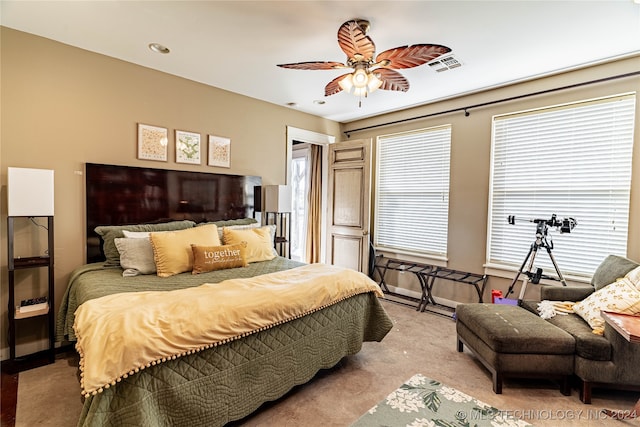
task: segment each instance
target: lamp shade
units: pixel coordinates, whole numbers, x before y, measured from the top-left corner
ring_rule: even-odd
[[[7,196],[8,216],[54,216],[54,171],[52,170],[8,167]]]
[[[290,186],[284,185],[269,185],[265,187],[265,212],[291,212],[292,208],[292,190]]]

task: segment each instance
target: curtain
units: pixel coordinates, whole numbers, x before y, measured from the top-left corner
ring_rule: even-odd
[[[321,154],[322,150],[321,146],[314,144],[310,144],[310,151],[309,180],[308,203],[308,208],[306,244],[306,263],[315,263],[320,262],[321,238],[322,210],[322,158]]]

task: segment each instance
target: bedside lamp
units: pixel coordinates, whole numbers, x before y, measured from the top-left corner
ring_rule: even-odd
[[[292,187],[285,185],[269,185],[265,187],[265,212],[270,212],[279,213],[292,211]]]
[[[292,212],[292,187],[284,185],[270,185],[265,187],[265,210],[267,225],[269,222],[269,214],[273,213],[275,218],[274,223],[276,226],[276,236],[274,236],[274,246],[277,247],[279,254],[284,257],[284,249],[286,249],[287,257],[290,257],[290,244],[289,240],[291,235],[291,224],[287,217]]]
[[[35,217],[54,216],[54,170],[22,168],[8,167],[7,195],[8,217]]]

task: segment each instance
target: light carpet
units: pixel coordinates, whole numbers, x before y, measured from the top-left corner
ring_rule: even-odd
[[[424,376],[420,374],[416,374],[372,408],[355,423],[351,427],[399,426],[416,427],[451,426],[461,426],[494,427],[507,426],[522,427],[532,425],[522,420],[518,419],[509,411],[501,410],[468,395],[456,389]]]
[[[55,363],[19,373],[18,392],[16,411],[16,427],[66,427],[76,426],[83,406],[80,391],[80,386],[78,378],[78,368],[79,358],[74,354],[63,358],[57,358]]]

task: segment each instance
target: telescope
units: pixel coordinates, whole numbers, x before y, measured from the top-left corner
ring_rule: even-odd
[[[536,239],[531,245],[530,250],[507,291],[506,296],[511,293],[520,275],[525,275],[518,300],[519,305],[522,302],[528,281],[530,281],[535,284],[539,283],[541,279],[548,279],[560,281],[563,286],[568,286],[559,268],[551,251],[553,248],[553,242],[547,236],[549,227],[554,227],[562,233],[570,233],[577,224],[577,221],[570,216],[559,220],[556,214],[552,214],[551,219],[520,219],[511,214],[507,219],[509,224],[513,225],[518,221],[523,221],[535,223],[537,227],[536,232]],[[545,248],[557,274],[557,278],[550,276],[543,275],[543,271],[540,267],[534,270],[534,261],[539,248]],[[528,261],[528,268],[525,270]]]
[[[538,224],[538,227],[543,226],[554,227],[560,231],[560,233],[570,233],[577,224],[577,221],[571,217],[567,217],[562,219],[558,219],[556,214],[552,214],[551,219],[523,219],[517,218],[513,215],[508,216],[508,224],[515,225],[516,221],[523,221],[530,222]]]

